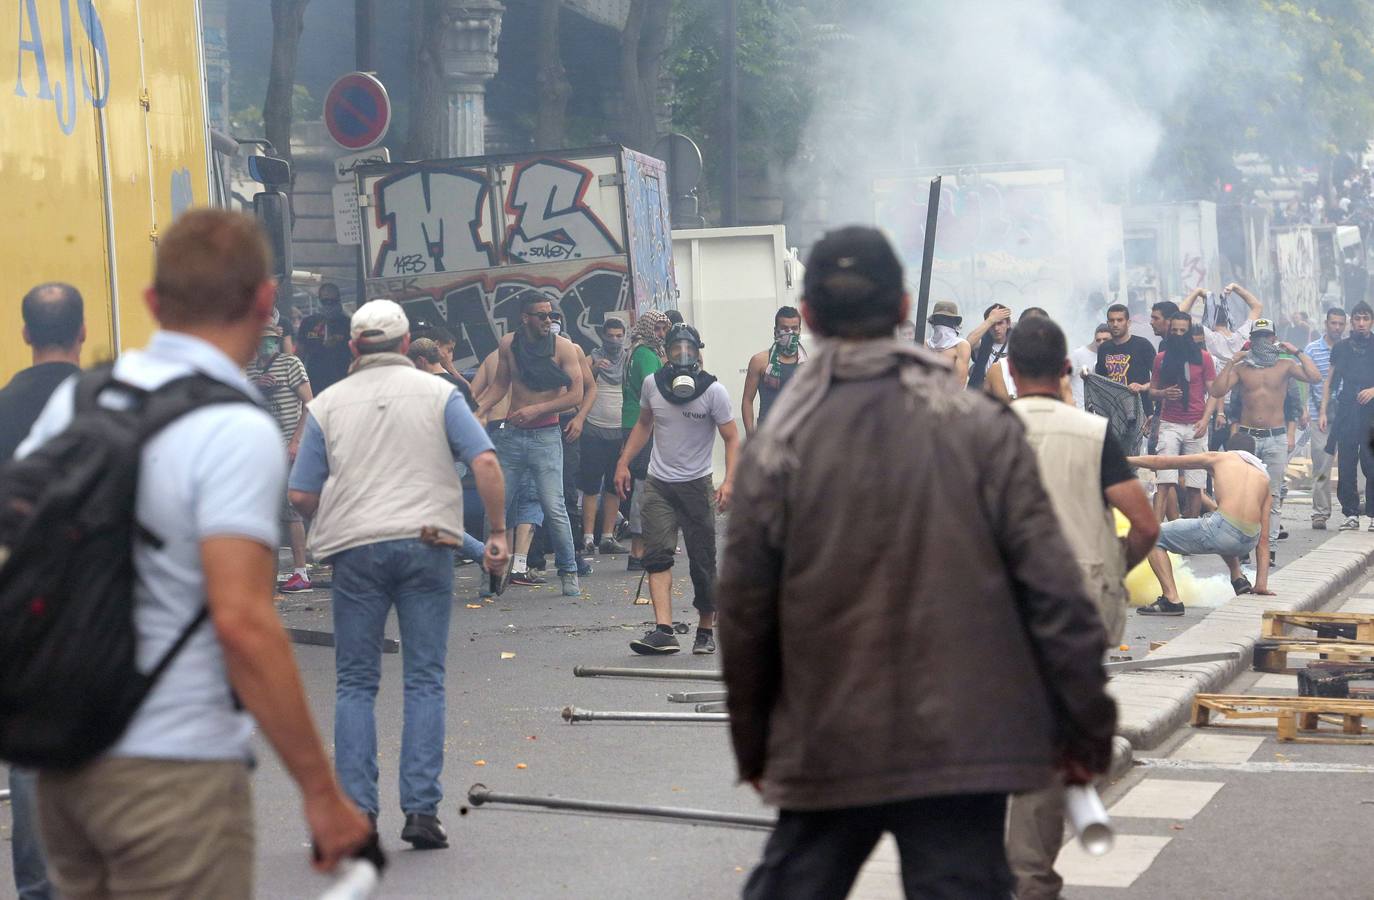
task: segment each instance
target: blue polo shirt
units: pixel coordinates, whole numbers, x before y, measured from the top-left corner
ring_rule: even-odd
[[[141,671],[149,671],[207,602],[200,552],[201,541],[217,537],[245,538],[275,549],[279,546],[279,517],[286,477],[286,457],[276,422],[262,407],[243,403],[205,407],[176,420],[143,448],[136,506],[137,519],[164,542],[158,549],[140,541],[133,550],[136,573],[134,620],[138,634],[137,662]],[[150,693],[109,755],[124,757],[203,760],[250,760],[251,717],[234,708],[221,647],[208,620],[190,639]],[[213,345],[187,334],[165,331],[156,333],[145,350],[123,354],[113,368],[116,377],[139,388],[154,389],[178,377],[199,372],[261,399],[238,365]],[[65,428],[73,414],[74,377],[58,387],[17,454],[22,457]]]
[[[1304,352],[1313,362],[1324,379],[1329,372],[1331,348],[1327,346],[1324,338],[1319,338],[1304,347]],[[1308,390],[1310,414],[1315,418],[1319,415],[1324,383],[1309,385]]]

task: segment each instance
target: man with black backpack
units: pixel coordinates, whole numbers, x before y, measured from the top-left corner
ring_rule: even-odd
[[[373,829],[342,792],[315,728],[287,638],[271,602],[286,463],[277,426],[244,374],[275,301],[269,251],[254,221],[239,214],[205,210],[184,213],[158,242],[154,283],[144,296],[160,328],[144,351],[125,353],[112,368],[72,378],[57,390],[13,461],[0,474],[0,613],[8,624],[0,634],[0,758],[39,768],[38,805],[51,876],[60,894],[68,899],[110,896],[247,898],[253,891],[253,827],[249,781],[254,720],[300,788],[321,871],[363,846]]]

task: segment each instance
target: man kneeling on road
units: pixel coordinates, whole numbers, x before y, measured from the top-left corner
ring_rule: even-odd
[[[1133,466],[1155,470],[1209,470],[1213,479],[1218,507],[1216,511],[1195,519],[1180,519],[1163,523],[1157,545],[1148,558],[1151,568],[1160,582],[1162,593],[1156,602],[1136,610],[1140,615],[1181,616],[1185,610],[1179,596],[1167,552],[1195,555],[1218,554],[1227,563],[1235,592],[1273,595],[1267,587],[1269,566],[1269,532],[1263,526],[1268,520],[1272,503],[1268,468],[1254,453],[1255,441],[1250,435],[1240,432],[1228,439],[1229,450],[1179,456],[1144,456],[1127,458]],[[1256,584],[1252,587],[1241,571],[1239,558],[1254,550],[1258,546]]]
[[[714,654],[716,557],[715,508],[727,509],[731,495],[739,438],[726,389],[714,377],[701,370],[700,351],[704,346],[695,328],[684,324],[673,326],[666,337],[667,364],[642,382],[640,417],[631,432],[617,464],[616,486],[622,498],[628,495],[632,481],[629,464],[653,436],[653,444],[642,507],[644,546],[643,567],[647,573],[657,627],[631,643],[631,650],[644,655],[677,653],[680,648],[672,628],[672,569],[679,527],[685,540],[694,592],[694,604],[701,616],[693,647],[693,654]],[[721,488],[713,494],[711,473],[714,439],[717,429],[725,444],[726,476]]]

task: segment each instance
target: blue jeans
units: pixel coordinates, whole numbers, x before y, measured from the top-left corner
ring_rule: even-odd
[[[400,768],[400,803],[403,813],[436,814],[443,795],[439,779],[443,768],[445,727],[445,661],[452,604],[453,578],[452,550],[405,539],[364,545],[335,554],[332,590],[336,656],[335,765],[344,791],[365,812],[375,815],[379,812],[377,750],[374,705],[380,677],[382,636],[389,609],[396,607],[401,638],[404,696]]]
[[[1218,512],[1211,512],[1196,518],[1182,518],[1162,523],[1158,545],[1162,549],[1175,553],[1197,555],[1211,554],[1239,557],[1252,552],[1258,544],[1259,534],[1249,535],[1235,526]]]
[[[12,857],[15,886],[19,900],[49,900],[55,896],[48,881],[44,855],[40,841],[36,811],[36,772],[10,767],[9,780],[12,822]]]
[[[459,552],[464,557],[478,563],[484,560],[485,544],[469,533],[464,531],[462,535],[462,547]],[[467,465],[462,460],[455,460],[455,469],[461,482],[468,472]]]
[[[578,568],[572,541],[572,535],[563,493],[563,448],[561,428],[556,425],[533,429],[520,429],[508,425],[496,432],[494,441],[507,486],[525,484],[527,478],[532,477],[533,486],[544,514],[544,525],[554,549],[556,566],[559,574],[575,574]],[[515,516],[516,506],[522,491],[508,491],[506,517],[508,524],[519,524]]]
[[[1288,460],[1287,433],[1274,436],[1255,437],[1256,448],[1255,455],[1263,461],[1269,473],[1272,503],[1268,527],[1271,546],[1275,546],[1281,526],[1282,506],[1282,492]]]

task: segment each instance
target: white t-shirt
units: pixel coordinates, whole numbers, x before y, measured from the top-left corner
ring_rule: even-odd
[[[1080,409],[1084,409],[1084,391],[1082,373],[1085,368],[1091,371],[1096,368],[1097,350],[1094,346],[1088,345],[1073,350],[1070,354],[1071,369],[1070,382],[1076,406]]]
[[[1206,348],[1212,356],[1218,372],[1243,348],[1245,343],[1250,339],[1253,320],[1248,320],[1233,330],[1228,337],[1204,325],[1203,331]]]
[[[648,471],[650,476],[664,482],[683,483],[710,475],[713,468],[713,451],[717,428],[734,420],[728,391],[719,381],[715,382],[700,396],[685,403],[675,403],[664,398],[653,375],[645,378],[641,394],[641,407],[652,411],[654,424],[652,453]]]
[[[134,619],[137,632],[137,666],[148,672],[207,602],[199,543],[209,537],[243,537],[276,550],[280,541],[279,516],[286,483],[286,456],[277,424],[264,409],[244,402],[206,407],[181,417],[151,439],[141,451],[141,471],[156,475],[139,479],[135,508],[138,521],[165,542],[160,548],[141,541],[135,545]],[[160,678],[108,755],[120,757],[201,760],[249,760],[252,719],[234,707],[221,646],[209,620],[198,628]],[[236,364],[211,344],[189,335],[164,331],[156,333],[146,350],[126,353],[115,363],[114,376],[137,387],[151,389],[198,370],[255,398],[260,395]],[[17,455],[24,456],[64,429],[73,416],[74,377],[56,389]]]

